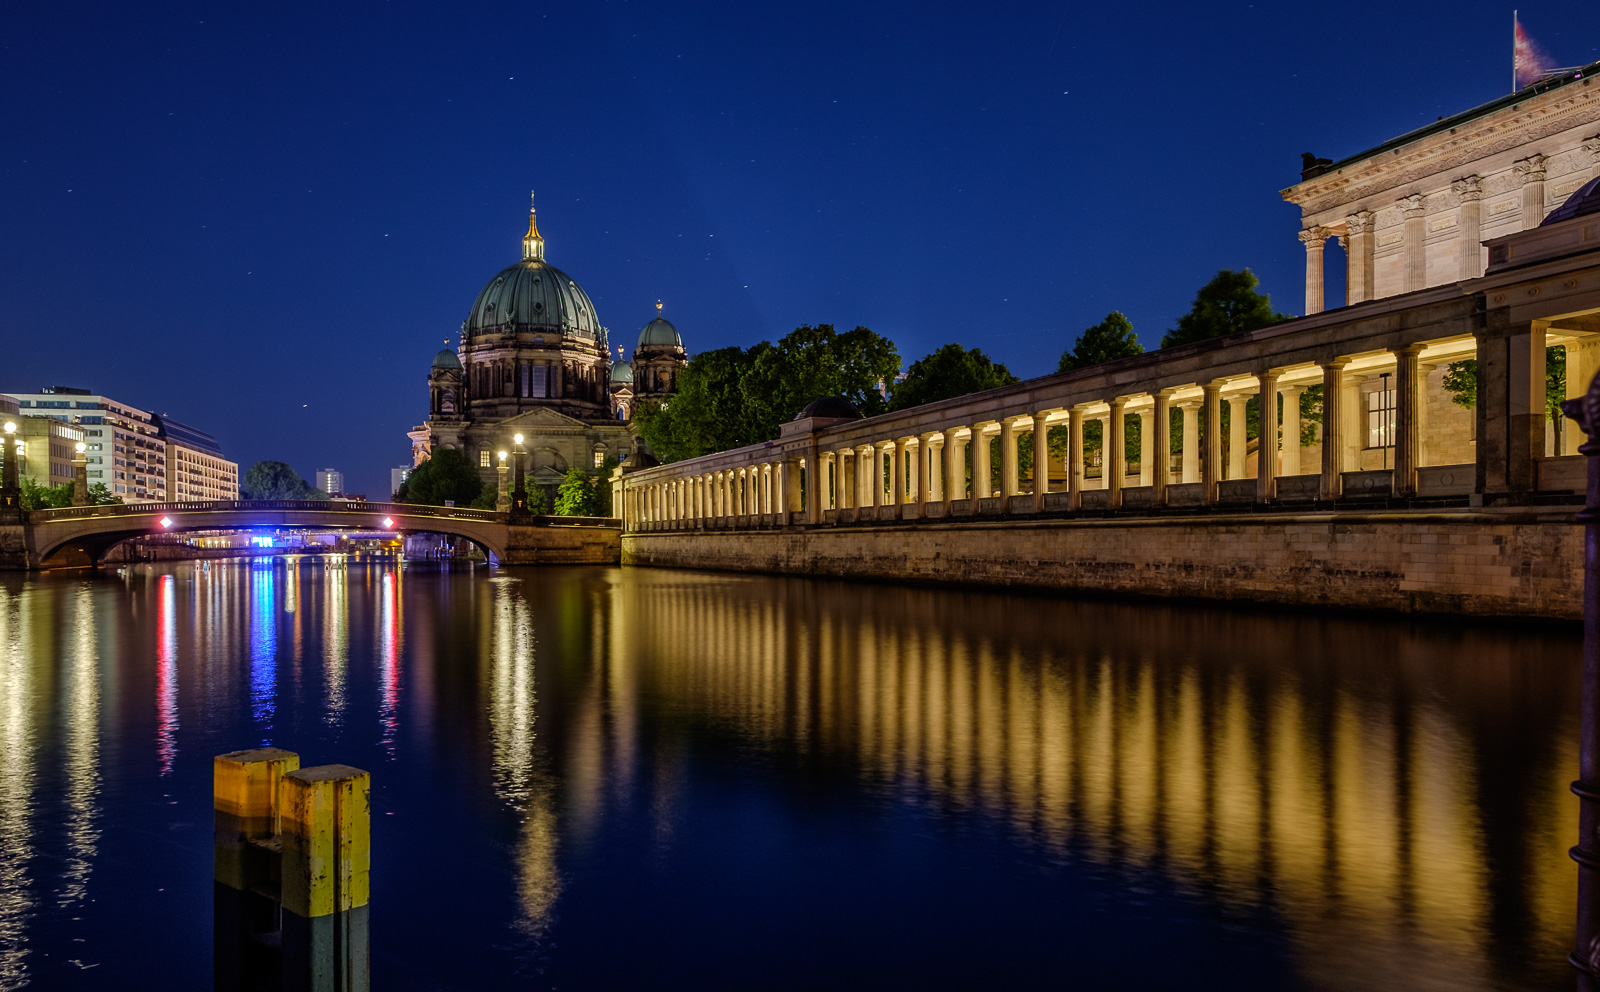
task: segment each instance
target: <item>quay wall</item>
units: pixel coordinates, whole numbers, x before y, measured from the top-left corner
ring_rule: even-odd
[[[1223,601],[1392,612],[1563,619],[1582,618],[1583,531],[1570,508],[1482,511],[1206,515],[1125,519],[962,521],[732,531],[694,530],[629,533],[621,538],[622,563],[635,565],[1041,589],[1083,594]]]

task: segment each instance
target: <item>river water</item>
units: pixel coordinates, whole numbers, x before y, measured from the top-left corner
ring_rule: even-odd
[[[373,777],[372,956],[375,989],[849,988],[1565,989],[1576,871],[1564,853],[1574,840],[1579,636],[1572,628],[1335,618],[646,569],[518,569],[202,563],[131,567],[115,574],[0,577],[0,989],[204,989],[211,963],[211,757],[266,743],[298,751],[305,765],[340,762],[368,769]]]

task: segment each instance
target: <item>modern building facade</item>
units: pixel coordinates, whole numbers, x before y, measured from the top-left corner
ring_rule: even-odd
[[[344,494],[345,490],[344,478],[342,472],[332,468],[322,469],[315,473],[315,484],[318,489],[331,496]]]
[[[184,499],[237,499],[237,465],[223,457],[212,436],[140,408],[82,388],[52,385],[33,393],[9,393],[24,416],[47,418],[81,428],[86,448],[88,485],[105,484],[112,494],[127,502],[166,501],[182,490]],[[183,449],[184,479],[179,487],[168,476],[175,450]],[[217,495],[188,495],[196,491]]]
[[[520,261],[496,274],[480,291],[462,325],[460,350],[441,350],[434,358],[429,375],[429,417],[410,433],[414,465],[420,465],[441,448],[458,448],[478,470],[485,484],[496,485],[500,452],[514,453],[520,433],[532,484],[552,492],[571,468],[593,469],[608,459],[635,461],[641,448],[629,422],[640,399],[670,394],[687,356],[676,328],[658,315],[642,330],[634,364],[645,371],[648,388],[621,354],[612,360],[607,329],[600,323],[592,300],[571,276],[549,264],[535,214],[531,212]]]
[[[1488,258],[1484,242],[1538,227],[1550,212],[1600,172],[1600,62],[1438,121],[1336,162],[1305,154],[1300,182],[1282,191],[1282,197],[1300,208],[1303,228],[1299,236],[1306,251],[1306,315],[1324,311],[1324,256],[1328,240],[1336,238],[1346,258],[1346,306],[1484,276]]]
[[[411,466],[399,466],[391,469],[391,477],[390,496],[399,491],[401,485],[409,475],[411,470]]]
[[[52,487],[73,482],[73,460],[76,453],[76,445],[84,440],[84,432],[81,427],[48,417],[22,416],[18,422],[18,431],[23,443],[18,464],[19,476],[42,486]]]

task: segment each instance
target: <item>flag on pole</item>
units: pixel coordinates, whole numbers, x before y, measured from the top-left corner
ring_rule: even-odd
[[[1514,51],[1513,55],[1514,75],[1514,89],[1518,90],[1538,82],[1545,77],[1550,68],[1549,60],[1532,41],[1523,30],[1514,11]]]

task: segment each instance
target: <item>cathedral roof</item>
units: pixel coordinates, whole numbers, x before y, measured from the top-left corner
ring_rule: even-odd
[[[442,349],[435,357],[432,363],[433,369],[443,369],[460,370],[462,366],[456,353],[449,349]]]
[[[537,228],[535,215],[530,210],[529,229],[523,240],[523,259],[504,269],[487,283],[474,302],[462,330],[467,334],[503,333],[510,324],[518,331],[547,331],[599,340],[605,337],[591,300],[574,279],[544,260],[545,243]]]
[[[611,365],[610,376],[610,382],[614,384],[631,384],[635,381],[630,362],[618,360]]]
[[[658,316],[643,327],[638,340],[638,349],[657,348],[668,348],[683,349],[683,342],[674,325],[662,317]]]

